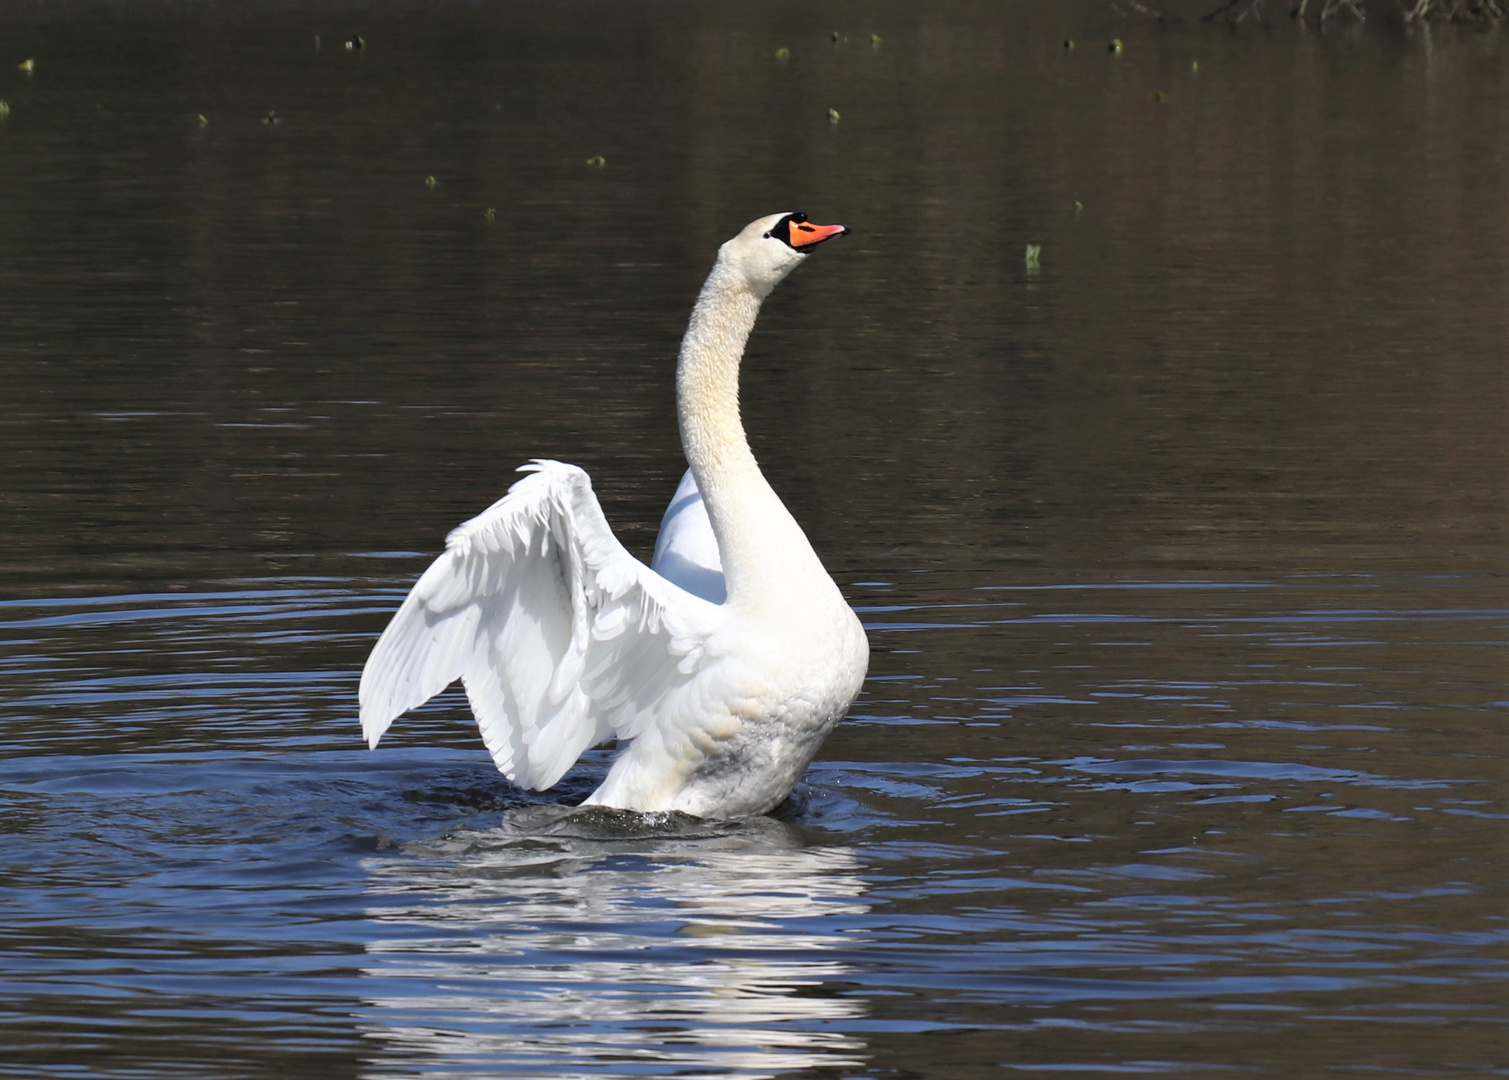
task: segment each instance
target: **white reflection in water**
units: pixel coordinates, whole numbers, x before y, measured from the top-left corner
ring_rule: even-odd
[[[771,819],[711,824],[677,816],[648,818],[611,811],[544,807],[510,813],[498,831],[460,833],[369,862],[370,917],[379,924],[364,971],[371,981],[367,1034],[384,1048],[366,1076],[515,1073],[566,1078],[641,1073],[653,1062],[680,1076],[766,1077],[794,1069],[860,1067],[865,1044],[844,1030],[865,1011],[862,999],[841,996],[852,950],[864,944],[854,931],[868,907],[851,848],[808,846],[791,827]]]

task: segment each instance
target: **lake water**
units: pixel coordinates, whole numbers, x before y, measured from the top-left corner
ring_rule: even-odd
[[[0,497],[0,1077],[979,1077],[989,1075],[1501,1075],[1509,1065],[1508,713],[1509,709],[1509,30],[1389,24],[1158,25],[1099,4],[557,2],[246,5],[128,1],[0,8]],[[756,452],[868,627],[874,653],[866,689],[786,806],[768,818],[724,824],[570,812],[603,775],[608,751],[594,751],[556,792],[521,794],[496,773],[456,690],[401,722],[373,754],[356,724],[356,678],[377,633],[449,528],[492,502],[530,456],[581,463],[629,548],[646,555],[681,468],[671,376],[680,330],[717,245],[757,215],[792,208],[851,225],[770,299],[745,360],[744,411]]]

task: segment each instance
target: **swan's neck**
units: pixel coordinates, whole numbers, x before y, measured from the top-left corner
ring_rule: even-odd
[[[740,362],[763,299],[720,262],[707,280],[695,306],[681,350],[677,373],[678,414],[684,451],[706,505],[721,556],[730,605],[763,602],[776,598],[793,582],[800,583],[812,568],[823,573],[803,533],[763,476],[749,446],[740,418],[738,392]]]

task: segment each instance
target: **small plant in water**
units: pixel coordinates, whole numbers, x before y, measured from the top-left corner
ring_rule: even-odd
[[[486,221],[491,222],[495,220],[496,216],[496,209],[491,207],[484,209],[483,216]]]
[[[830,107],[827,114],[830,124],[837,124],[841,121],[841,116],[838,110]]]
[[[427,189],[433,190],[437,184],[437,179],[432,175],[430,175],[425,178],[424,183]]]
[[[774,56],[779,61],[785,61],[790,59],[790,49],[783,46],[775,50]]]
[[[27,75],[33,74],[35,65],[34,59],[29,58],[18,64],[18,70]]]
[[[1025,265],[1028,269],[1036,269],[1040,267],[1040,263],[1039,258],[1041,250],[1041,244],[1026,244],[1024,261]]]
[[[1113,54],[1121,54],[1123,47],[1122,42],[1118,39],[1112,39],[1108,44],[1108,51]]]
[[[606,159],[601,155],[593,155],[587,159],[586,163],[590,168],[600,169],[604,168],[606,164]]]

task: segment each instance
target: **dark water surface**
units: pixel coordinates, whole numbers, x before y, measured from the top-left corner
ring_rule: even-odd
[[[787,1076],[968,1078],[990,1074],[1480,1075],[1509,1069],[1505,714],[1508,708],[1509,35],[1445,26],[1243,30],[1121,20],[1104,4],[542,2],[501,4],[72,3],[0,7],[0,465],[0,1077]],[[757,215],[793,207],[854,227],[776,292],[750,345],[743,406],[757,452],[868,626],[875,651],[866,690],[787,806],[770,819],[706,824],[568,812],[606,768],[599,750],[554,793],[522,795],[494,772],[457,692],[399,723],[377,754],[364,750],[355,716],[356,676],[377,632],[449,528],[494,500],[529,456],[585,465],[624,541],[645,554],[680,469],[670,374],[681,327],[717,244]]]

